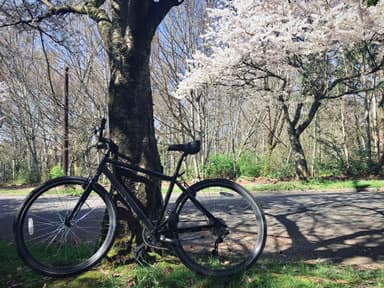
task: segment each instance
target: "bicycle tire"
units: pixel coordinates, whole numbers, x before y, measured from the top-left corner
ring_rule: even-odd
[[[225,231],[213,227],[199,231],[190,227],[204,226],[208,224],[208,219],[192,202],[186,194],[181,195],[176,204],[174,221],[170,225],[174,240],[174,250],[181,261],[189,268],[199,274],[210,276],[225,276],[235,274],[248,268],[259,258],[265,245],[267,228],[263,212],[259,205],[243,187],[231,181],[224,179],[212,179],[199,182],[188,188],[189,192],[214,216],[226,225]]]
[[[100,184],[95,184],[90,194],[71,223],[70,227],[64,223],[66,218],[73,209],[83,191],[87,180],[80,177],[69,177],[65,176],[51,180],[32,191],[21,206],[14,223],[14,234],[16,246],[19,255],[27,265],[42,274],[53,277],[64,277],[82,272],[99,262],[108,250],[113,242],[116,230],[116,208],[108,192]]]

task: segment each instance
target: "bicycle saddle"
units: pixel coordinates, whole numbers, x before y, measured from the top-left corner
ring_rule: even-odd
[[[195,154],[199,152],[201,147],[201,142],[200,140],[196,140],[185,144],[172,144],[168,146],[168,151],[179,151],[183,152],[187,154]]]

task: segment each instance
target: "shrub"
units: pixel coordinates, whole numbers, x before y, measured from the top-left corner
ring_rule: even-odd
[[[212,178],[216,177],[223,178],[227,178],[232,179],[236,178],[239,174],[239,169],[235,162],[232,158],[227,156],[223,154],[216,154],[210,158],[209,162],[204,168],[204,173],[207,177]]]
[[[340,161],[329,161],[324,163],[320,163],[316,162],[315,165],[315,176],[321,176],[319,177],[330,176],[338,176],[343,174],[346,168],[344,164]]]
[[[282,164],[277,167],[272,167],[270,172],[269,175],[266,175],[270,178],[275,178],[281,180],[293,178],[295,177],[295,168],[293,163],[280,163]]]
[[[53,180],[53,178],[57,178],[63,176],[64,176],[64,172],[62,168],[60,166],[56,165],[57,166],[52,167],[50,171],[50,175]]]
[[[244,152],[240,157],[237,163],[238,163],[239,168],[241,176],[252,177],[257,177],[261,175],[262,165],[261,161],[253,154],[249,152]]]
[[[39,171],[34,171],[29,168],[27,163],[25,162],[20,162],[17,167],[16,170],[17,170],[16,175],[15,184],[22,185],[28,184],[39,183],[41,179],[40,180],[40,176]]]

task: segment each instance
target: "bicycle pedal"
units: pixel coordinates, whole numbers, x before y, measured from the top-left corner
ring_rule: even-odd
[[[166,235],[161,235],[160,237],[160,241],[166,243],[172,243],[170,244],[174,243],[174,239],[168,238],[164,236]]]

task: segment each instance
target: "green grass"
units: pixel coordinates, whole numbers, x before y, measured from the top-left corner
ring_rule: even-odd
[[[62,195],[79,196],[84,191],[78,187],[80,185],[73,185],[73,187],[69,187],[67,188],[66,189],[64,185],[62,186],[58,186],[54,189],[49,192],[49,194],[56,195]],[[36,187],[27,187],[19,188],[15,187],[9,188],[1,188],[0,186],[0,195],[13,196],[27,196]]]
[[[280,287],[286,288],[307,287],[363,287],[384,288],[384,269],[359,269],[351,266],[345,267],[323,263],[309,264],[301,262],[294,262],[282,263],[266,260],[260,260],[247,272],[228,278],[224,277],[216,278],[199,276],[187,269],[174,258],[169,256],[164,259],[159,258],[157,263],[151,266],[144,267],[133,264],[113,267],[108,263],[104,262],[93,269],[80,275],[63,279],[56,279],[40,276],[22,264],[17,255],[13,244],[0,241],[0,287],[48,287],[79,287],[83,288],[92,287],[124,287],[141,287],[145,288],[162,287],[218,288],[233,287]]]
[[[87,244],[81,246],[77,245],[65,245],[61,247],[59,243],[56,247],[53,244],[48,247],[45,242],[45,246],[42,246],[42,244],[33,246],[27,245],[31,254],[37,259],[43,263],[51,265],[60,265],[64,266],[75,265],[79,263],[85,259],[87,259],[93,255],[95,251],[95,245],[85,245]]]
[[[314,179],[307,182],[303,181],[298,181],[280,182],[268,184],[246,184],[244,185],[248,190],[253,191],[290,191],[294,190],[297,191],[320,190],[326,190],[349,189],[354,189],[360,191],[366,189],[384,189],[384,180],[336,180],[318,179]]]
[[[351,189],[355,189],[360,191],[366,189],[384,189],[384,180],[371,179],[365,180],[340,180],[318,179],[314,179],[307,182],[303,181],[294,181],[280,182],[268,184],[260,184],[248,183],[243,185],[250,191],[298,191],[319,190]],[[16,195],[25,196],[33,190],[33,187],[27,188],[0,188],[0,195]],[[167,192],[167,186],[165,185],[162,189],[163,194]],[[174,189],[175,192],[180,192],[180,188],[176,187]]]
[[[0,195],[16,195],[25,196],[29,194],[33,189],[33,187],[25,187],[19,188],[15,187],[9,188],[5,187],[0,187]]]

